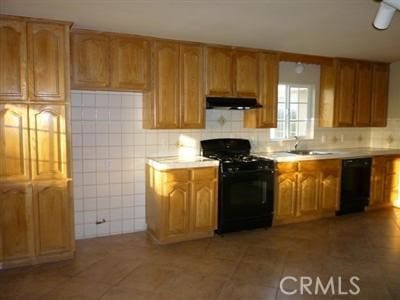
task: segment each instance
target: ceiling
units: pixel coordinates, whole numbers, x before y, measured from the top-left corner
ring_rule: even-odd
[[[375,30],[371,25],[380,3],[373,0],[215,0],[183,0],[179,1],[161,0],[6,0],[0,0],[0,13],[74,21],[76,27],[138,34],[185,40],[278,50],[317,55],[356,58],[392,62],[400,60],[400,11],[396,13],[388,30],[382,31]]]

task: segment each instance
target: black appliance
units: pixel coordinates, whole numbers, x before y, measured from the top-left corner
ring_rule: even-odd
[[[211,158],[220,160],[218,207],[218,229],[215,231],[220,234],[228,232],[272,226],[274,197],[274,161],[256,156],[250,155],[251,146],[249,141],[245,139],[213,139],[201,141],[202,155]]]
[[[209,109],[216,109],[239,110],[247,110],[251,109],[260,108],[262,107],[262,105],[258,103],[256,98],[242,98],[222,97],[207,97],[206,100],[206,108]]]
[[[336,212],[339,215],[358,212],[363,212],[369,201],[371,166],[371,158],[363,158],[361,159],[349,159],[343,160],[342,165],[341,189],[340,210]]]

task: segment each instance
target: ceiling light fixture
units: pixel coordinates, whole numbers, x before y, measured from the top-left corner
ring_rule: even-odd
[[[373,26],[377,29],[383,30],[388,28],[394,15],[396,11],[396,10],[400,10],[400,0],[383,0],[380,4],[380,6],[374,21]]]
[[[298,62],[296,65],[295,69],[295,73],[299,74],[303,73],[305,68],[303,64],[304,63]]]

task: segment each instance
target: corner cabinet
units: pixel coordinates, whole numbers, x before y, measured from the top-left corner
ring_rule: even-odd
[[[294,163],[290,162],[282,162],[277,164],[278,174],[277,191],[275,207],[276,207],[274,219],[274,224],[278,225],[315,219],[331,216],[334,216],[339,204],[340,190],[341,160],[319,160],[317,161],[303,161]]]
[[[72,195],[70,191],[71,180],[69,122],[68,114],[69,104],[69,33],[70,23],[9,16],[1,16],[0,25],[1,52],[0,99],[0,269],[34,264],[71,258],[74,252],[73,207]]]
[[[347,59],[334,59],[329,63],[325,63],[321,65],[321,80],[319,114],[319,123],[320,127],[382,127],[386,126],[388,98],[389,68],[389,64],[353,60]]]
[[[202,168],[184,169],[158,170],[148,165],[146,167],[146,217],[149,233],[160,243],[169,243],[206,237],[213,235],[216,228],[217,214],[217,168],[212,167]]]
[[[144,94],[143,114],[144,128],[161,129],[188,128],[204,128],[204,110],[205,108],[203,94],[203,47],[195,44],[186,44],[170,42],[155,41],[152,48],[152,55],[154,63],[153,74],[153,86],[150,92]]]

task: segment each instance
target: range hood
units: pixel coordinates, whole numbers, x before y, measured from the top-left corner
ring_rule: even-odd
[[[263,106],[258,103],[256,98],[244,98],[222,97],[206,97],[206,109],[214,109],[237,110],[246,110],[258,108],[260,108]]]

